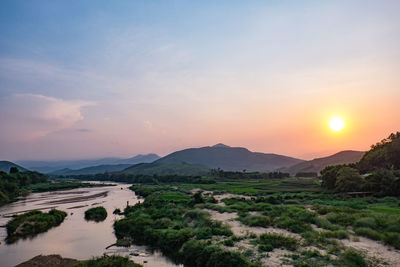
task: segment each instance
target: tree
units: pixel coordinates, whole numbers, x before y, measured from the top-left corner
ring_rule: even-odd
[[[381,195],[385,195],[395,196],[400,195],[400,187],[399,189],[400,182],[400,178],[395,176],[394,172],[390,170],[379,169],[374,171],[371,175],[369,175],[365,178],[365,182],[364,189],[373,192],[377,192]]]
[[[16,167],[11,167],[9,173],[12,174],[20,172],[18,171],[20,170]]]
[[[356,191],[360,190],[364,182],[364,180],[357,170],[353,168],[347,167],[343,167],[337,172],[337,176],[335,186],[335,191],[340,192],[347,192]]]
[[[335,189],[335,187],[337,179],[338,171],[346,166],[344,165],[335,165],[333,166],[328,166],[324,168],[321,172],[322,186],[323,187],[327,189],[331,190]]]

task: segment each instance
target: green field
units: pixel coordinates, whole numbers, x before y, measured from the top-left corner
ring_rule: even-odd
[[[213,191],[224,192],[235,194],[258,195],[274,193],[285,192],[317,192],[321,190],[320,185],[320,181],[315,178],[298,178],[290,177],[292,178],[275,179],[265,180],[225,181],[219,181],[214,184],[185,184],[179,183],[173,184],[185,189],[189,189],[198,188],[205,190],[209,190]]]

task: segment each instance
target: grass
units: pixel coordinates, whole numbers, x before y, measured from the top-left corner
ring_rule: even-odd
[[[178,187],[184,188],[189,190],[195,188],[200,188],[204,190],[208,190],[231,193],[234,194],[259,195],[264,195],[279,192],[316,192],[320,190],[319,181],[315,178],[292,178],[274,179],[260,181],[258,180],[232,181],[220,181],[214,184],[176,184],[180,186]]]
[[[178,262],[192,266],[196,266],[195,256],[201,258],[198,262],[206,264],[208,258],[203,255],[213,255],[221,260],[227,255],[224,249],[234,248],[240,252],[232,257],[243,263],[243,256],[246,260],[243,266],[250,266],[260,264],[260,260],[276,248],[288,249],[293,254],[287,255],[287,262],[294,266],[364,266],[369,262],[356,250],[347,250],[339,240],[344,239],[354,239],[360,236],[383,242],[396,249],[400,249],[400,213],[395,213],[399,208],[400,198],[393,197],[379,198],[372,197],[360,198],[351,198],[322,191],[314,191],[314,186],[319,186],[315,178],[287,178],[262,181],[220,181],[214,184],[196,184],[178,183],[158,185],[136,185],[132,187],[138,195],[145,196],[145,202],[125,209],[125,219],[116,222],[115,227],[118,238],[130,237],[137,244],[150,244]],[[237,237],[225,226],[220,222],[212,221],[208,213],[202,209],[211,209],[220,212],[236,212],[241,223],[250,227],[272,227],[284,229],[298,235],[289,236],[280,234],[249,235]],[[222,199],[223,205],[211,197],[223,193],[233,193],[239,196]],[[194,188],[213,191],[212,194],[198,194],[192,195],[189,191]],[[303,249],[309,245],[326,251],[327,255],[322,255],[316,250]],[[253,246],[241,249],[244,243]],[[186,251],[189,255],[181,255]],[[324,230],[315,229],[316,226]],[[241,195],[251,196],[246,198]],[[236,242],[245,239],[243,242]]]

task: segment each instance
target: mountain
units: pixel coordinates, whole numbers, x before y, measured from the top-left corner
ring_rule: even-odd
[[[192,164],[198,164],[213,168],[220,168],[227,171],[241,171],[245,169],[248,171],[257,171],[264,172],[273,171],[279,168],[290,166],[302,162],[302,160],[290,157],[274,154],[268,154],[256,152],[252,152],[245,148],[239,147],[231,147],[221,144],[214,145],[216,146],[197,148],[190,148],[172,153],[156,161],[158,162],[165,163],[173,163],[186,162]]]
[[[0,171],[6,172],[9,173],[11,167],[15,167],[19,169],[19,171],[26,171],[28,170],[12,162],[8,161],[0,161]]]
[[[124,170],[123,173],[139,174],[152,175],[172,175],[176,174],[183,175],[206,175],[211,170],[207,167],[202,165],[196,164],[190,164],[186,162],[182,162],[172,163],[173,162],[166,163],[156,161],[152,163],[143,163],[132,166]]]
[[[17,163],[30,169],[44,173],[50,173],[58,171],[63,169],[67,169],[76,170],[84,168],[102,165],[119,165],[123,164],[132,165],[140,163],[144,163],[152,162],[160,158],[157,154],[149,154],[143,155],[139,154],[139,155],[129,158],[106,158],[96,159],[74,160],[46,161],[17,161]]]
[[[117,164],[115,165],[100,165],[88,167],[80,169],[74,170],[67,168],[62,169],[58,170],[48,173],[50,175],[87,175],[110,172],[118,172],[123,170],[133,165],[131,164]]]
[[[222,144],[216,144],[218,145],[199,148],[190,148],[172,153],[144,167],[142,166],[135,165],[125,170],[124,172],[138,173],[145,168],[145,171],[150,174],[152,168],[157,169],[175,169],[180,170],[189,168],[194,169],[201,167],[202,170],[214,168],[220,168],[229,171],[256,171],[264,172],[273,171],[280,168],[290,166],[294,164],[302,162],[302,160],[290,157],[274,154],[268,154],[256,152],[252,152],[245,148],[237,147],[232,147]]]
[[[333,165],[354,163],[357,162],[361,159],[365,152],[359,151],[345,150],[347,151],[342,151],[327,157],[317,158],[309,161],[305,161],[294,165],[287,168],[282,168],[281,171],[288,172],[292,174],[295,174],[299,172],[314,172],[318,173],[327,166]]]

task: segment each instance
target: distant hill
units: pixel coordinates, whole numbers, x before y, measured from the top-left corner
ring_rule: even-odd
[[[347,151],[342,151],[327,157],[317,158],[309,161],[305,161],[294,165],[287,168],[282,168],[281,171],[288,172],[292,174],[295,174],[299,172],[316,172],[318,173],[327,166],[333,165],[354,163],[357,162],[361,159],[365,152],[359,151],[345,150]]]
[[[205,175],[209,172],[209,168],[205,166],[197,164],[191,164],[184,162],[176,162],[178,163],[171,162],[167,163],[156,161],[152,163],[143,163],[132,166],[124,170],[123,173],[139,174],[152,175],[156,174],[157,175],[170,175],[174,174],[185,175]]]
[[[74,170],[67,168],[59,170],[58,170],[48,173],[50,175],[87,175],[110,172],[118,172],[123,170],[133,165],[131,164],[118,164],[116,165],[101,165],[88,167],[80,169]]]
[[[19,171],[26,171],[28,170],[12,162],[8,161],[0,161],[0,171],[3,171],[9,173],[9,171],[11,167],[15,167],[19,169]]]
[[[44,173],[50,173],[57,172],[64,169],[77,170],[84,168],[93,167],[97,167],[101,165],[119,165],[123,164],[132,165],[140,163],[147,163],[152,162],[160,158],[157,154],[149,154],[143,155],[139,154],[139,155],[129,158],[106,158],[96,159],[74,160],[46,161],[17,161],[17,163],[30,169]],[[105,169],[110,168],[109,166]],[[118,171],[119,170],[117,166]]]
[[[302,162],[303,160],[275,154],[269,154],[256,152],[252,152],[245,148],[239,147],[230,147],[223,144],[218,144],[214,146],[198,148],[192,148],[179,151],[170,154],[156,161],[158,162],[165,163],[173,163],[186,162],[192,164],[198,164],[213,168],[220,168],[227,171],[240,171],[244,170],[251,171],[257,171],[264,172],[273,171],[279,168],[286,167]]]
[[[279,168],[290,166],[294,164],[302,162],[302,160],[290,157],[274,154],[268,154],[256,152],[252,152],[245,148],[237,147],[230,147],[223,144],[216,144],[218,145],[199,148],[190,148],[172,153],[160,159],[145,167],[146,174],[151,174],[151,169],[168,169],[185,170],[189,167],[194,170],[199,168],[201,166],[200,170],[215,168],[220,168],[227,171],[254,171],[266,172],[275,170]],[[139,173],[142,169],[144,171],[141,166],[136,165],[124,170],[127,172]],[[185,174],[180,172],[179,172],[175,174]]]

